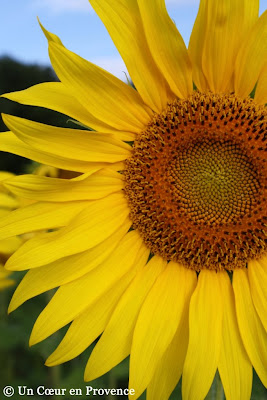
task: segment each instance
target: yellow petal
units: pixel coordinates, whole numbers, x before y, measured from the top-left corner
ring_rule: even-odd
[[[5,217],[10,214],[10,210],[6,208],[1,208],[0,206],[0,222],[4,216]]]
[[[238,53],[235,66],[235,93],[241,97],[245,97],[250,94],[259,78],[261,72],[267,61],[267,9],[260,17],[249,33],[244,39],[241,47]]]
[[[75,319],[59,346],[49,359],[49,365],[67,361],[77,356],[89,346],[99,335],[105,328],[117,302],[139,269],[143,267],[147,261],[150,251],[143,246],[142,251],[138,253],[138,260],[136,260],[134,269],[129,271],[126,275],[121,278],[117,284],[116,284],[98,300],[94,303]]]
[[[59,37],[56,35],[52,33],[45,29],[45,28],[41,23],[38,17],[37,17],[39,24],[44,34],[48,41],[52,41],[59,44],[63,46],[63,44]]]
[[[230,280],[226,272],[222,272],[220,275],[221,288],[223,295],[223,305],[222,342],[218,368],[222,382],[225,394],[227,400],[249,400],[251,395],[252,383],[252,366],[250,361],[244,348],[237,323],[233,290]]]
[[[54,42],[49,42],[49,52],[52,64],[59,78],[69,89],[72,94],[83,102],[84,107],[97,118],[101,119],[115,128],[119,130],[124,130],[138,133],[142,130],[150,120],[152,111],[144,104],[136,90],[121,81],[101,68],[89,62]]]
[[[109,124],[97,119],[91,114],[89,112],[75,96],[71,95],[70,90],[60,82],[52,82],[50,83],[43,83],[35,85],[25,90],[4,94],[2,96],[11,100],[27,105],[42,107],[54,110],[64,114],[74,119],[95,130],[112,133],[122,140],[134,140],[135,136],[133,133],[127,132],[120,132],[113,128]]]
[[[207,3],[207,9],[205,38],[202,61],[203,65],[203,70],[209,84],[210,88],[213,92],[227,92],[230,88],[230,84],[234,71],[234,65],[237,53],[246,36],[257,19],[259,7],[259,0],[226,0],[222,1],[212,0]],[[205,19],[205,13],[203,15]]]
[[[114,233],[118,228],[124,224],[129,213],[128,206],[122,194],[116,193],[97,201],[93,201],[70,222],[70,224],[58,230],[58,231],[41,234],[29,240],[19,248],[17,252],[10,257],[7,263],[7,268],[12,269],[20,270],[37,267],[47,264],[61,258],[84,251],[97,245]]]
[[[137,90],[145,103],[151,107],[154,111],[159,112],[166,107],[167,102],[174,97],[164,77],[159,70],[151,54],[145,37],[143,25],[141,19],[140,12],[136,0],[89,0],[92,6],[102,20],[122,57],[126,65],[130,75]]]
[[[238,324],[244,346],[254,368],[264,385],[267,386],[267,350],[266,346],[267,340],[267,334],[259,318],[252,301],[248,278],[246,269],[235,269],[233,276],[233,285],[235,297],[236,309]]]
[[[138,0],[141,15],[148,44],[153,57],[157,65],[168,82],[171,89],[175,95],[181,98],[187,98],[193,90],[192,75],[192,69],[187,50],[182,37],[176,28],[175,24],[169,16],[167,12],[164,0],[154,0],[153,5],[146,0]]]
[[[184,307],[179,325],[173,339],[159,363],[159,364],[147,389],[147,400],[153,400],[157,398],[161,400],[168,400],[170,396],[181,376],[186,355],[189,335],[189,305],[191,296],[196,287],[197,281],[196,273],[193,271],[177,265],[181,273],[180,285],[184,287]]]
[[[114,171],[106,169],[103,169],[91,175],[85,175],[70,180],[66,179],[54,178],[42,176],[30,175],[21,175],[5,181],[5,186],[13,193],[20,197],[35,200],[61,202],[67,202],[77,200],[92,200],[99,199],[123,189],[123,184],[122,175]]]
[[[48,366],[52,366],[60,364],[70,360],[76,357],[83,352],[86,348],[92,344],[95,339],[102,333],[109,320],[111,314],[116,304],[129,283],[129,274],[125,274],[127,275],[120,280],[119,283],[105,293],[72,322],[66,334],[61,342],[54,352],[50,355],[45,364]]]
[[[147,387],[152,378],[157,366],[172,340],[180,322],[184,308],[185,278],[186,273],[176,263],[170,262],[158,278],[148,295],[143,305],[139,314],[134,332],[130,360],[130,374],[129,387],[135,388],[135,394],[129,398],[137,399]]]
[[[8,115],[3,115],[3,121],[14,134],[25,143],[40,151],[60,157],[89,162],[102,162],[111,163],[124,160],[130,155],[131,147],[123,142],[105,134],[97,133],[90,131],[65,128],[61,128],[39,123]]]
[[[67,225],[73,217],[77,214],[84,208],[88,206],[88,202],[84,201],[85,202],[77,202],[62,204],[37,203],[26,206],[13,211],[0,219],[0,239],[35,231],[56,228]]]
[[[3,180],[11,178],[15,176],[15,174],[5,171],[0,171],[0,181],[4,181]],[[2,188],[3,187],[0,187],[0,191]]]
[[[43,340],[75,318],[88,307],[100,298],[108,290],[114,285],[129,271],[135,271],[135,263],[138,258],[144,251],[142,240],[136,232],[132,231],[126,235],[108,259],[103,262],[99,267],[94,269],[84,276],[60,287],[52,299],[40,315],[35,323],[30,340],[31,345]]]
[[[206,78],[203,72],[202,61],[203,51],[205,40],[206,31],[207,25],[207,2],[204,0],[200,0],[199,8],[198,12],[192,31],[188,48],[188,51],[192,64],[193,81],[198,89],[200,91],[205,92],[209,87]]]
[[[11,238],[10,238],[3,240],[0,241],[0,256],[1,254],[6,255],[10,255],[14,253],[22,244],[23,242],[21,238],[17,237],[13,237]]]
[[[85,172],[92,173],[102,168],[108,167],[113,168],[117,170],[121,169],[121,163],[113,163],[115,164],[105,163],[89,162],[77,160],[52,155],[42,151],[33,149],[32,147],[25,143],[21,140],[17,138],[15,134],[11,132],[0,132],[0,151],[3,151],[22,156],[38,162],[58,168],[66,170],[81,172]]]
[[[81,277],[86,274],[106,260],[129,230],[131,223],[129,220],[111,236],[96,246],[84,252],[63,258],[42,267],[32,269],[26,274],[17,288],[12,298],[9,308],[10,313],[23,303],[29,299],[51,289],[58,287]]]
[[[19,205],[19,204],[18,200],[9,194],[0,192],[0,202],[1,208],[11,209],[11,210],[18,207]]]
[[[111,369],[129,355],[131,348],[133,332],[140,309],[148,293],[159,275],[166,266],[166,262],[161,257],[155,256],[149,262],[138,274],[124,294],[118,304],[103,334],[92,352],[85,370],[85,380],[90,381],[104,374]]]
[[[221,274],[208,270],[202,270],[199,275],[197,287],[191,299],[189,314],[189,344],[184,366],[182,386],[183,400],[203,400],[209,390],[213,380],[218,364],[221,345],[223,304],[223,293],[221,293],[220,280]]]
[[[266,256],[256,261],[256,260],[248,262],[248,275],[250,286],[251,293],[253,302],[262,323],[267,332],[267,312],[266,314],[267,306],[267,258]]]
[[[267,102],[267,89],[266,91],[267,85],[267,63],[266,63],[261,72],[259,76],[259,77],[254,98],[257,103],[262,104],[266,104]]]

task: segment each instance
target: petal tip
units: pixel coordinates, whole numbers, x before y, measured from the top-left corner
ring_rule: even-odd
[[[44,365],[48,367],[52,367],[57,365],[59,364],[54,361],[56,360],[53,360],[53,354],[52,354],[46,359],[48,360],[46,360]]]
[[[41,334],[36,333],[34,327],[31,333],[31,335],[29,339],[29,347],[31,347],[36,344],[42,341],[43,340],[40,335]]]
[[[8,307],[7,314],[8,312],[8,315],[12,313],[17,307],[14,303],[13,305],[12,299]]]

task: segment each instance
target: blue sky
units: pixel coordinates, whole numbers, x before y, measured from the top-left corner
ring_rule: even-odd
[[[49,65],[46,41],[39,27],[36,16],[38,16],[45,27],[52,32],[56,33],[62,40],[66,47],[87,59],[108,70],[123,79],[126,69],[114,45],[108,35],[103,25],[89,4],[88,0],[1,0],[0,55],[9,55],[23,62]],[[166,0],[167,7],[187,45],[198,7],[199,0]],[[261,0],[261,13],[266,9],[267,0]]]

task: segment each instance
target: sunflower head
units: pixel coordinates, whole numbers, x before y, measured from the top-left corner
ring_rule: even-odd
[[[125,178],[125,193],[129,203],[133,225],[137,229],[152,252],[161,256],[168,261],[173,260],[198,271],[204,268],[219,270],[223,269],[245,268],[248,261],[262,256],[267,250],[266,209],[267,185],[266,162],[266,108],[257,104],[251,99],[241,99],[232,94],[195,93],[185,100],[176,100],[168,105],[162,113],[155,115],[151,122],[135,141],[131,158],[126,161]]]

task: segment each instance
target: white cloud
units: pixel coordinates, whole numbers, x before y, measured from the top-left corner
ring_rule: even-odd
[[[91,7],[88,0],[35,0],[32,5],[36,6],[39,8],[45,8],[55,13],[60,13],[68,11],[69,12],[87,12],[91,11]]]

